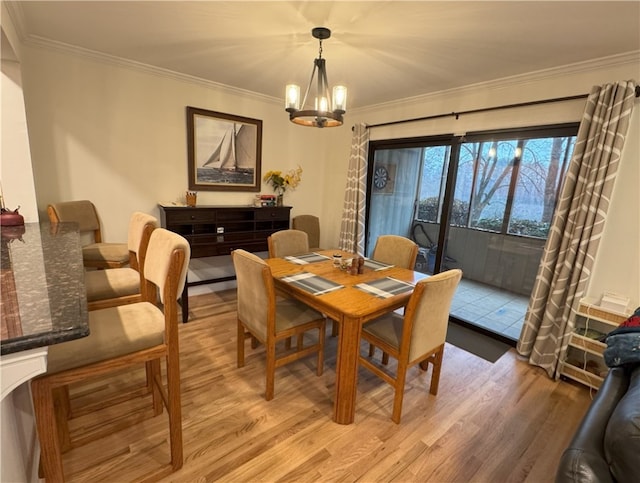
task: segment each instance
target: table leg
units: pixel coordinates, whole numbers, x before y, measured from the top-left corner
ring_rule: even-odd
[[[341,322],[339,334],[337,359],[336,378],[336,393],[334,405],[334,421],[340,424],[350,424],[354,422],[357,387],[358,361],[360,341],[361,323],[360,319],[350,319],[345,317]]]

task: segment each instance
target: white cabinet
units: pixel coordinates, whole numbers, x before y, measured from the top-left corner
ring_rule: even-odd
[[[597,306],[594,300],[584,299],[580,301],[574,328],[565,359],[560,370],[561,375],[577,381],[595,389],[599,388],[608,370],[603,358],[603,353],[606,348],[605,339],[607,334],[618,327],[629,315],[619,313]]]

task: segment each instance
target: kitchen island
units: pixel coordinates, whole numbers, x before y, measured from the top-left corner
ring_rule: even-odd
[[[38,481],[37,471],[39,454],[29,383],[32,378],[46,371],[47,348],[51,345],[80,338],[89,335],[87,306],[79,231],[76,223],[29,223],[18,226],[3,226],[0,232],[1,252],[0,275],[0,308],[1,318],[0,359],[2,403],[1,412],[2,422],[0,474],[0,481]]]

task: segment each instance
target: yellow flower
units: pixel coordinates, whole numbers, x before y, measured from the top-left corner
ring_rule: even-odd
[[[277,193],[281,194],[285,192],[287,188],[295,189],[299,184],[301,182],[302,168],[298,166],[298,168],[290,170],[284,176],[280,170],[270,170],[264,175],[263,180],[270,184]]]

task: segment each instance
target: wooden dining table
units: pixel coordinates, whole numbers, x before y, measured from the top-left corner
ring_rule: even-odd
[[[337,250],[324,250],[316,252],[329,258],[304,264],[294,263],[284,258],[271,258],[266,260],[271,269],[276,288],[280,292],[288,295],[314,308],[339,324],[339,330],[336,375],[336,388],[333,418],[338,424],[350,424],[354,422],[357,387],[358,364],[361,331],[363,324],[406,305],[412,292],[410,291],[383,298],[362,290],[355,285],[365,284],[389,277],[393,279],[414,285],[418,281],[429,275],[394,266],[378,270],[365,266],[362,274],[351,275],[347,271],[333,266],[332,254],[340,253],[343,259],[353,258],[353,254]],[[286,280],[292,276],[303,273],[313,274],[342,286],[341,288],[316,295]]]

